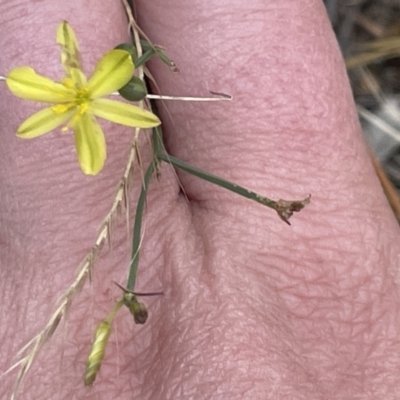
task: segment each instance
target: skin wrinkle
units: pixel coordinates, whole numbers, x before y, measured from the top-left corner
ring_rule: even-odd
[[[286,91],[287,83],[292,81],[291,77],[293,73],[293,66],[287,65],[285,69],[281,67],[286,63],[282,58],[286,55],[292,64],[294,60],[291,52],[281,46],[278,49],[273,48],[269,51],[264,53],[254,54],[250,52],[244,54],[251,54],[252,60],[252,64],[259,65],[272,65],[272,72],[275,64],[281,68],[281,72],[277,78],[281,81],[281,85],[272,85],[276,90],[265,94],[266,102],[272,105],[271,109],[274,113],[277,107],[282,109],[280,111],[286,123],[285,128],[287,128],[287,117],[293,115],[298,115],[298,113],[292,111],[299,106],[303,110],[304,120],[307,130],[313,121],[318,121],[318,127],[320,114],[315,116],[318,118],[310,118],[310,112],[317,111],[320,107],[317,108],[308,106],[309,102],[314,96],[309,93],[308,88],[316,85],[307,85],[307,80],[305,80],[305,86],[298,91],[294,91],[294,101],[288,103],[286,97]],[[258,93],[258,100],[263,94],[259,92],[258,88],[264,84],[263,79],[270,79],[267,74],[261,75],[253,73],[248,75],[246,81],[246,87],[243,88],[245,92],[254,93]],[[222,68],[228,71],[232,71],[232,66],[235,75],[241,75],[234,69],[236,65],[241,68],[241,63],[230,62],[232,60],[225,60],[225,64]],[[320,97],[324,90],[324,86],[319,85],[317,93]],[[300,47],[299,52],[303,57],[310,53],[303,51]],[[271,60],[272,55],[279,53],[275,60]],[[299,122],[297,117],[294,121],[296,127],[298,127]],[[253,83],[253,90],[248,90],[251,83]],[[307,75],[307,70],[304,69],[303,75]],[[302,62],[303,68],[308,64]],[[296,106],[296,98],[299,97],[298,103]],[[327,104],[323,100],[320,104]],[[245,62],[244,65],[249,65],[249,62]],[[291,72],[285,75],[286,70]],[[301,79],[297,85],[302,84]],[[222,36],[221,41],[226,40]],[[229,73],[226,79],[229,80]],[[277,88],[281,93],[276,92]],[[297,39],[297,34],[293,39]],[[329,90],[326,91],[330,96]],[[228,46],[224,43],[224,47]],[[234,52],[230,51],[231,55]],[[287,34],[285,29],[285,36]]]
[[[227,63],[229,66],[229,68],[225,68],[226,70],[223,79],[229,79],[229,74],[232,68],[232,65],[236,65],[234,63],[230,62],[230,60],[229,59]],[[272,100],[277,97],[276,94],[277,93],[272,93],[270,97],[272,98]],[[268,109],[262,109],[263,114],[268,113]],[[274,107],[272,107],[272,112],[276,113],[276,108]],[[274,85],[275,90],[281,86],[279,85]],[[283,102],[287,105],[286,97],[285,96]],[[307,125],[308,123],[307,129],[310,123],[309,119],[307,119]],[[274,120],[274,129],[276,129],[276,123]],[[237,91],[235,91],[235,98],[237,98]],[[280,110],[280,113],[285,114],[283,110]],[[242,110],[247,110],[247,108],[243,107]],[[205,64],[208,65],[207,60],[204,61],[206,61]],[[249,93],[253,93],[253,91],[248,91]],[[291,111],[291,114],[293,114],[297,115],[297,113],[292,113]],[[220,112],[218,111],[220,110],[216,110],[216,113]],[[257,112],[257,110],[253,110],[253,112]],[[318,118],[318,126],[320,122]],[[259,76],[256,74],[254,74],[254,76]],[[313,109],[311,106],[309,109]],[[283,118],[281,119],[285,120],[287,119]],[[287,126],[285,126],[285,129],[287,129]],[[229,54],[229,50],[227,53]],[[321,104],[325,104],[323,103],[321,102]],[[248,80],[247,78],[246,83]],[[238,49],[239,51],[241,50],[239,49]],[[256,83],[259,84],[259,82]],[[296,121],[297,123],[299,122],[297,121]],[[224,39],[226,42],[225,38]],[[279,75],[278,78],[279,80]],[[303,98],[302,101],[304,100]]]
[[[307,297],[309,297],[308,295]]]

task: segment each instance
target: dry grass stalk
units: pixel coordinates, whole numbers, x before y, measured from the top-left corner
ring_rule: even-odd
[[[370,157],[375,170],[388,201],[391,208],[396,217],[397,220],[400,224],[400,200],[398,195],[394,186],[388,178],[385,172],[373,153],[369,148]]]
[[[383,27],[373,21],[362,13],[359,13],[356,18],[356,21],[362,28],[373,36],[377,38],[383,37],[385,33]]]
[[[361,46],[362,52],[361,52],[354,56],[346,59],[346,67],[349,69],[360,67],[379,60],[383,60],[400,56],[400,36],[392,36],[392,37],[380,39],[367,43],[366,43]]]

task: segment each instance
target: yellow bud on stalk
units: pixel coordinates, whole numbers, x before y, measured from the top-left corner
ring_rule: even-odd
[[[96,330],[94,339],[87,361],[86,369],[84,377],[84,381],[85,385],[91,385],[95,380],[105,354],[105,351],[109,337],[111,333],[112,328],[111,323],[104,319],[98,326]]]

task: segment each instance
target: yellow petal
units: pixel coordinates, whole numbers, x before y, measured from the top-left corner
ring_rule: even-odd
[[[157,126],[161,123],[157,116],[150,112],[145,110],[143,110],[136,106],[118,101],[101,98],[93,101],[90,106],[90,110],[94,115],[119,124],[133,127],[144,128],[148,128]]]
[[[130,54],[123,50],[111,50],[105,54],[97,64],[93,73],[88,82],[88,89],[92,98],[95,98],[110,94],[124,86],[131,78],[134,71],[134,66]]]
[[[55,82],[48,78],[37,74],[31,67],[19,67],[12,70],[7,77],[6,82],[8,87],[12,93],[18,97],[29,100],[48,103],[60,103],[73,101],[76,93],[62,84]]]
[[[65,73],[67,77],[72,79],[78,88],[79,88],[86,84],[86,80],[85,76],[82,71],[81,63],[81,59],[77,39],[75,34],[71,27],[67,21],[63,21],[58,25],[56,39],[58,45],[59,43],[61,50],[61,62],[63,66]]]
[[[106,157],[106,145],[103,131],[93,116],[87,113],[82,113],[75,121],[73,125],[75,136],[75,141],[79,163],[83,172],[90,175],[95,175],[99,173],[103,167]]]
[[[17,132],[17,136],[28,139],[37,137],[47,133],[71,119],[75,112],[75,110],[71,109],[66,112],[62,113],[57,113],[52,110],[52,108],[45,108],[34,114],[24,121],[19,127]]]

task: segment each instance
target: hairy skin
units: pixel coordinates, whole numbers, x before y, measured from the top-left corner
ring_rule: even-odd
[[[180,172],[178,176],[191,202],[186,201],[170,168],[164,167],[159,183],[154,180],[148,201],[138,291],[165,290],[165,296],[145,300],[152,315],[144,327],[135,326],[126,311],[118,315],[104,363],[94,387],[83,387],[84,366],[95,324],[108,313],[119,293],[112,280],[124,283],[130,247],[123,221],[114,228],[113,245],[96,264],[92,289],[85,288],[75,300],[67,320],[35,362],[19,394],[22,399],[294,399],[396,399],[400,397],[399,289],[398,284],[399,231],[376,179],[363,142],[342,60],[320,0],[250,1],[211,2],[137,0],[140,24],[154,42],[166,46],[182,72],[175,75],[155,61],[151,69],[163,94],[207,95],[207,89],[234,95],[231,103],[167,103],[172,119],[163,112],[163,123],[170,153],[270,197],[300,199],[312,193],[312,204],[292,219],[292,228],[285,225],[272,211]],[[19,123],[36,107],[11,96],[3,86],[1,91],[0,202],[0,289],[3,294],[0,309],[1,371],[9,367],[17,350],[42,328],[54,309],[54,304],[73,279],[76,267],[95,239],[96,230],[109,208],[117,180],[122,174],[130,136],[130,130],[105,124],[109,155],[105,170],[96,178],[82,176],[76,161],[72,136],[56,132],[33,141],[16,140],[14,133]],[[25,2],[0,3],[0,72],[5,75],[13,66],[30,64],[41,73],[57,77],[61,74],[55,39],[56,26],[62,18],[69,21],[77,33],[88,73],[102,53],[126,38],[126,25],[120,2],[77,1]],[[16,372],[1,377],[0,398],[9,396]],[[137,184],[132,192],[132,199],[137,198]]]

